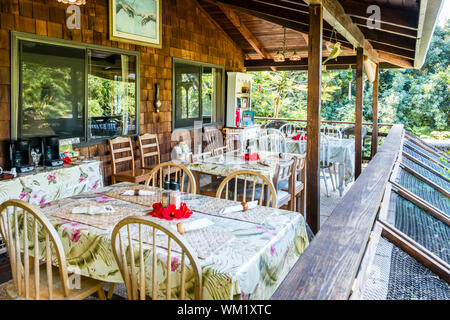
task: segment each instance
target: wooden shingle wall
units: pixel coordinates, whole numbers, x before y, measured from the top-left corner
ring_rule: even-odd
[[[140,82],[140,133],[158,133],[162,162],[170,159],[170,150],[172,106],[172,57],[187,59],[225,66],[226,71],[242,71],[244,59],[242,52],[210,19],[194,0],[163,0],[162,17],[163,30],[162,49],[140,46],[109,40],[109,25],[108,0],[88,0],[82,7],[81,30],[71,30],[66,27],[66,5],[60,3],[56,0],[0,0],[0,166],[3,167],[8,156],[6,145],[10,138],[10,84],[10,30],[32,33],[52,37],[112,47],[139,51],[141,55]],[[109,149],[106,144],[80,148],[81,155],[100,158],[104,164],[106,183],[110,181]],[[153,104],[155,83],[160,83],[160,97],[162,104],[159,113],[155,113]]]

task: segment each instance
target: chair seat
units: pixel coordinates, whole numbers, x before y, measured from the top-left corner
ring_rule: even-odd
[[[63,290],[59,276],[59,268],[52,266],[53,282],[53,287],[52,300],[81,300],[91,295],[101,289],[105,284],[104,282],[87,277],[81,276],[79,289],[74,288],[69,290],[69,295],[65,297],[63,294]],[[40,270],[40,285],[39,300],[49,300],[48,292],[48,288],[46,284],[47,280],[47,271],[45,265],[41,265]],[[25,293],[23,292],[19,295],[12,279],[8,284],[6,291],[9,299],[18,300],[25,300]],[[30,269],[30,279],[29,277],[30,286],[29,299],[36,300],[34,281],[34,271]],[[69,280],[69,286],[70,284],[70,278]]]
[[[116,180],[125,181],[145,181],[150,175],[151,170],[145,169],[133,169],[135,170],[131,170],[123,171],[112,175],[116,178]]]
[[[285,180],[285,181],[280,182],[278,185],[278,189],[280,189],[284,191],[289,191],[289,182]],[[295,191],[301,191],[303,188],[304,187],[303,182],[299,181],[296,181],[295,184]]]

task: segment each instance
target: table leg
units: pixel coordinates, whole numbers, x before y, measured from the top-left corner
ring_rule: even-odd
[[[342,197],[344,189],[344,185],[345,169],[345,165],[341,163],[338,164],[339,180],[339,191],[340,197]]]

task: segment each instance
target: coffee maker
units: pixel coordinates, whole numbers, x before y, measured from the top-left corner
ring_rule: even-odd
[[[30,159],[30,142],[27,140],[11,140],[10,143],[10,167],[13,168],[15,167],[18,173],[23,173],[33,171],[34,167]]]
[[[63,166],[63,161],[60,156],[59,149],[59,138],[56,136],[49,136],[43,138],[44,158],[44,164],[45,166],[54,167]]]

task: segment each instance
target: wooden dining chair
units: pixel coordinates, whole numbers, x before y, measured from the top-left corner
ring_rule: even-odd
[[[281,162],[277,163],[275,171],[274,179],[273,183],[276,191],[277,203],[278,208],[284,207],[294,212],[295,208],[295,189],[292,178],[294,174],[295,170],[296,162],[296,158],[289,161]],[[280,187],[285,185],[287,185],[286,190]]]
[[[120,221],[114,228],[112,234],[112,246],[114,255],[124,281],[129,300],[145,300],[149,299],[158,300],[162,294],[168,301],[173,297],[183,300],[190,298],[197,300],[202,299],[202,277],[200,264],[193,250],[187,242],[169,227],[158,222],[152,221],[145,217],[129,217]],[[166,261],[157,261],[160,256],[156,251],[165,249],[157,247],[157,237],[161,238],[161,233],[167,236],[167,256]],[[181,255],[180,264],[173,271],[172,256]],[[162,272],[162,276],[165,277],[165,289],[157,283],[158,272]],[[150,251],[150,256],[144,255],[144,241],[148,244],[146,249]],[[177,253],[173,252],[174,244],[178,245],[182,250]],[[151,287],[146,285],[146,279],[149,275],[151,279]],[[186,283],[186,279],[194,279],[193,288],[191,283]],[[194,297],[186,294],[187,292]]]
[[[148,186],[150,185],[154,187],[164,188],[164,181],[174,181],[178,183],[180,187],[180,191],[195,194],[197,190],[195,179],[192,173],[188,168],[181,164],[172,162],[166,162],[158,165],[151,171],[147,180],[145,184]]]
[[[9,299],[42,300],[81,300],[97,292],[99,299],[105,300],[105,295],[103,290],[104,282],[85,277],[80,275],[80,285],[76,288],[70,288],[66,260],[63,245],[54,227],[47,218],[37,207],[20,200],[9,200],[0,205],[0,230],[7,247],[13,279],[7,287],[7,295]],[[58,267],[52,265],[53,260],[57,263]]]
[[[294,191],[292,196],[295,201],[291,201],[290,211],[298,211],[304,215],[305,197],[305,162],[306,154],[301,154],[303,155],[296,156],[295,159],[294,171],[291,177],[291,186],[287,181],[283,181],[279,184],[279,188],[284,191],[292,192],[292,190]]]
[[[116,184],[118,182],[122,182],[141,183],[146,181],[149,176],[150,170],[146,169],[139,169],[135,168],[135,163],[132,143],[130,137],[116,137],[118,138],[108,140],[110,148],[111,154],[112,176],[112,184]],[[126,165],[124,164],[128,163],[128,170],[117,172],[118,163],[121,166]]]
[[[216,198],[223,198],[236,201],[245,201],[245,202],[258,200],[258,205],[269,206],[277,209],[277,200],[276,191],[271,181],[261,174],[255,171],[247,170],[240,170],[234,172],[226,177],[220,184],[216,194]],[[267,192],[265,192],[265,187],[267,188]],[[225,190],[225,195],[223,194]]]
[[[156,134],[151,134],[147,133],[138,137],[138,140],[140,153],[141,169],[152,169],[160,163],[160,154],[158,138]]]

